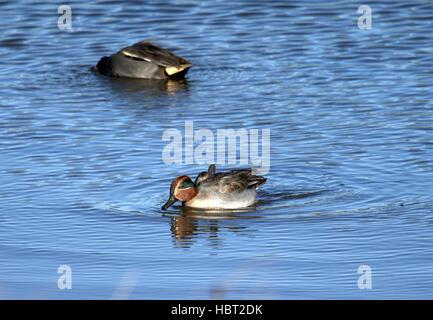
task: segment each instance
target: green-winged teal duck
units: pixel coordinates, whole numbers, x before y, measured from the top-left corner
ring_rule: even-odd
[[[208,171],[200,173],[194,183],[189,176],[183,175],[175,178],[171,184],[169,200],[161,207],[165,210],[177,201],[182,201],[184,205],[188,207],[208,209],[235,209],[247,207],[253,205],[256,200],[256,189],[266,182],[266,178],[253,174],[252,169],[242,169],[216,173],[216,169],[215,165],[210,165]]]
[[[156,45],[148,41],[142,41],[124,48],[109,57],[104,56],[97,64],[96,69],[102,74],[107,76],[149,79],[176,79],[183,78],[192,64],[185,59],[175,55],[171,52]]]

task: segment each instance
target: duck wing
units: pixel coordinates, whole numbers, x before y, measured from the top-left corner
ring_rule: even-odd
[[[224,173],[216,173],[214,178],[218,180],[219,191],[223,193],[241,192],[246,189],[253,188],[257,188],[266,182],[266,178],[256,175],[252,175],[252,169],[242,169],[238,170],[234,170]]]
[[[211,164],[208,168],[208,169],[207,173],[206,171],[201,172],[199,175],[198,174],[195,180],[195,184],[197,185],[201,183],[209,178],[212,178],[216,173],[216,168],[215,164]]]
[[[124,55],[128,57],[153,63],[163,67],[170,67],[183,68],[191,66],[191,62],[190,62],[183,58],[176,55],[171,52],[156,45],[148,41],[141,41],[131,46],[121,49],[121,51]]]
[[[216,173],[216,168],[215,164],[211,164],[208,168],[208,169],[207,173],[208,177],[213,177]]]

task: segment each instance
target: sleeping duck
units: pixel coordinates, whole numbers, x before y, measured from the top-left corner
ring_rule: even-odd
[[[142,41],[122,49],[109,57],[103,56],[97,64],[96,69],[102,74],[107,76],[149,79],[179,79],[185,76],[192,63],[181,57],[148,41]]]

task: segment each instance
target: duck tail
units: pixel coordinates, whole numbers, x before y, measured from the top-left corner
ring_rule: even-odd
[[[248,182],[247,187],[250,188],[256,188],[256,189],[263,184],[266,183],[267,179],[261,176],[251,176],[248,180]]]

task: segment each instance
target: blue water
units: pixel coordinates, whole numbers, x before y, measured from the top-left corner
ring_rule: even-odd
[[[59,3],[47,1],[0,1],[0,233],[0,298],[204,299],[373,298],[433,298],[433,3],[429,1],[376,1],[368,3],[372,9],[372,29],[359,29],[357,8],[362,3],[354,1],[201,1],[187,0],[155,1],[100,1],[93,3],[67,0],[72,9],[72,31],[60,31],[57,26]],[[164,214],[159,208],[168,197],[170,179],[181,174],[196,175],[208,165],[165,164],[162,157],[164,130],[172,128],[184,131],[185,120],[193,120],[195,129],[243,128],[271,129],[270,170],[255,209],[221,215],[188,213],[177,205]],[[150,39],[194,62],[185,82],[128,81],[105,78],[89,70],[102,57],[143,39]],[[358,289],[358,266],[371,266],[372,289]],[[72,271],[72,289],[58,289],[60,265],[69,265]]]

